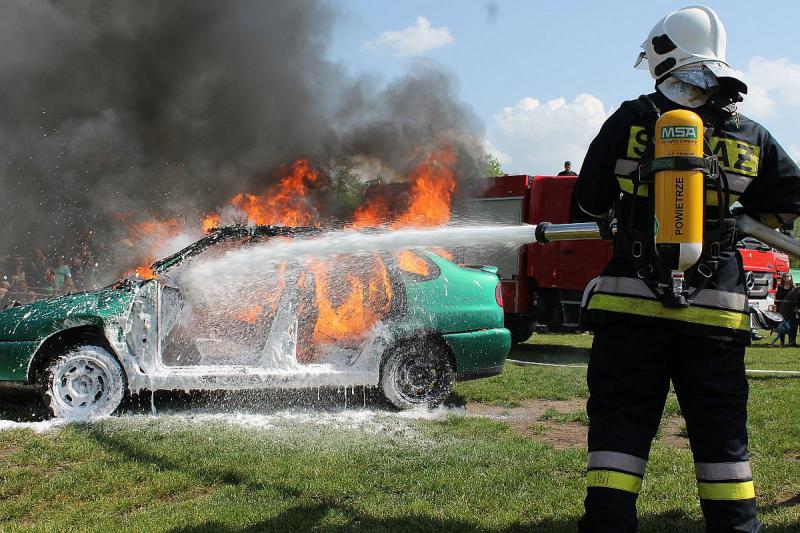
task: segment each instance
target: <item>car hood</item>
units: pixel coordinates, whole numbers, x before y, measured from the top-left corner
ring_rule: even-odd
[[[126,284],[96,291],[69,294],[52,298],[38,300],[29,304],[0,311],[0,341],[34,340],[45,337],[59,330],[90,324],[102,327],[106,318],[123,314],[127,309],[136,291],[137,284]]]

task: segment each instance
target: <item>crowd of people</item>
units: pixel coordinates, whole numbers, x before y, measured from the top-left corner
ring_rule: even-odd
[[[39,298],[83,290],[97,289],[99,282],[98,264],[94,259],[88,245],[84,243],[76,248],[71,255],[56,254],[50,258],[40,249],[36,249],[30,256],[10,255],[0,260],[0,308],[13,300],[23,303],[27,303]]]

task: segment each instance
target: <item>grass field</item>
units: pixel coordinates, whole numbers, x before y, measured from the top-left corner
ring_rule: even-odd
[[[275,531],[573,531],[582,508],[586,454],[579,438],[587,423],[580,407],[586,395],[585,369],[507,365],[505,373],[494,378],[458,384],[452,401],[466,406],[466,414],[459,408],[432,416],[410,416],[330,405],[313,417],[313,402],[294,415],[268,417],[269,424],[229,423],[224,417],[127,415],[89,424],[73,424],[41,433],[26,429],[0,430],[0,530]],[[766,531],[800,531],[800,378],[762,376],[751,379],[750,424],[754,474]],[[668,401],[664,430],[654,446],[639,505],[643,531],[702,531],[690,452],[681,443],[680,428],[668,438],[666,424],[677,419],[677,401]],[[535,335],[529,343],[513,350],[512,359],[585,365],[592,337],[583,335]],[[749,368],[800,369],[800,349],[749,348],[747,358]],[[33,402],[28,392],[0,389],[0,418],[24,415],[10,403]],[[573,430],[554,447],[551,437],[565,427]]]

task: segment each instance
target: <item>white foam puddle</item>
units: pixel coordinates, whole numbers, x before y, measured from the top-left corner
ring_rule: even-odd
[[[45,433],[64,426],[73,422],[73,421],[66,419],[57,419],[33,422],[18,422],[10,420],[4,420],[0,419],[0,432],[8,430],[21,429],[28,429],[38,433]]]
[[[72,423],[92,424],[100,421],[139,430],[142,425],[168,430],[202,428],[211,425],[221,425],[275,433],[293,431],[312,430],[316,428],[327,428],[362,432],[375,435],[398,436],[413,436],[415,420],[443,420],[451,416],[465,416],[464,408],[439,407],[435,409],[420,408],[399,412],[394,412],[372,409],[352,409],[337,411],[321,411],[309,409],[289,409],[270,412],[254,412],[244,411],[222,412],[204,409],[175,411],[164,410],[155,415],[128,414],[80,421],[64,419],[58,419],[36,422],[17,422],[9,420],[0,420],[0,431],[16,429],[28,429],[38,433],[51,432]]]

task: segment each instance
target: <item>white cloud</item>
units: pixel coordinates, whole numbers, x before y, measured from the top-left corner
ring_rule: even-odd
[[[800,164],[800,145],[790,144],[787,148],[787,152],[792,159]]]
[[[800,64],[793,63],[789,58],[781,58],[772,60],[754,56],[748,63],[745,71],[737,71],[748,86],[749,90],[741,106],[742,112],[746,115],[758,120],[774,116],[788,108],[800,108]]]
[[[423,55],[429,50],[454,43],[454,39],[447,26],[433,27],[426,17],[418,16],[414,25],[401,30],[385,31],[376,39],[366,44],[371,47],[385,48],[398,56]]]
[[[523,98],[514,106],[506,107],[494,116],[494,127],[495,135],[490,146],[501,161],[499,154],[506,156],[510,164],[504,164],[504,169],[509,173],[551,174],[563,170],[563,161],[570,160],[575,171],[579,169],[591,141],[609,115],[600,99],[590,94],[577,94],[572,103],[561,97],[543,103],[532,97]]]
[[[498,149],[488,137],[484,141],[484,150],[489,154],[495,156],[500,163],[504,170],[510,166],[513,161],[513,157],[509,154]]]

